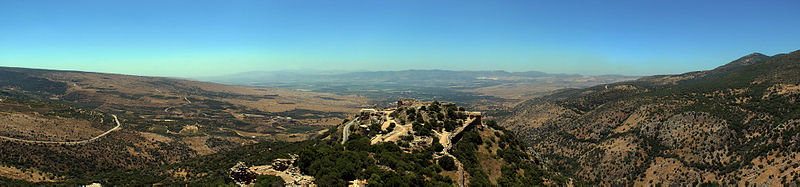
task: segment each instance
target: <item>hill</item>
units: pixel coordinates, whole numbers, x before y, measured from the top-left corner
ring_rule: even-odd
[[[459,186],[518,185],[565,185],[574,181],[552,170],[541,160],[526,151],[527,147],[493,121],[483,121],[480,112],[470,112],[451,103],[427,102],[407,99],[398,101],[398,106],[381,110],[365,109],[353,120],[341,126],[328,137],[333,144],[333,150],[344,149],[339,153],[327,153],[323,150],[331,150],[324,145],[300,153],[299,165],[303,171],[317,178],[319,183],[325,186],[339,184],[349,180],[365,180],[369,184],[393,186],[446,186],[455,185]],[[346,175],[353,169],[344,169],[324,170],[324,168],[335,168],[348,161],[339,159],[350,154],[361,155],[353,158],[364,165],[354,167],[359,175],[352,176]]]
[[[237,182],[251,183],[257,186],[270,185],[314,184],[320,186],[342,186],[356,183],[374,186],[478,186],[499,185],[503,186],[570,185],[579,183],[553,169],[552,165],[543,160],[536,154],[527,150],[527,146],[493,121],[483,121],[479,113],[465,111],[454,104],[405,100],[398,107],[379,110],[366,109],[322,135],[310,140],[295,142],[263,142],[234,148],[229,151],[200,156],[196,159],[153,167],[95,173],[57,183],[49,182],[37,183],[38,185],[57,184],[77,184],[100,183],[104,185],[215,185],[233,185]],[[8,184],[31,184],[27,182],[0,178]]]
[[[222,152],[244,145],[267,141],[302,141],[314,136],[337,124],[367,103],[363,97],[291,91],[282,89],[233,86],[179,79],[68,71],[45,70],[1,67],[0,72],[0,176],[29,181],[61,181],[94,173],[137,168],[153,167],[173,163],[177,163],[199,156]]]
[[[514,132],[565,171],[575,172],[578,177],[595,184],[634,184],[638,185],[703,183],[744,184],[783,184],[798,180],[800,175],[800,143],[800,106],[797,102],[800,95],[800,51],[770,57],[760,54],[751,54],[712,70],[673,75],[645,77],[637,80],[596,86],[590,88],[561,90],[547,96],[526,101],[514,108],[514,113],[503,120],[503,125]]]

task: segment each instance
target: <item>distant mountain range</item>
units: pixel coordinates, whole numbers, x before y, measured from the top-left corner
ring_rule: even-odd
[[[462,85],[463,83],[484,82],[534,82],[546,78],[565,78],[584,77],[583,75],[573,74],[552,74],[536,71],[518,72],[496,71],[462,71],[440,70],[404,70],[402,71],[375,71],[353,72],[336,73],[330,72],[301,72],[279,71],[259,71],[239,73],[225,76],[198,78],[200,80],[240,85],[246,85],[250,84],[255,85],[274,83],[313,82],[341,82],[343,81],[362,84],[391,83],[413,86],[447,86]],[[621,77],[630,78],[635,76],[609,75],[597,76],[598,77]]]
[[[557,91],[546,96],[525,101],[512,109],[513,113],[499,123],[515,132],[535,150],[550,159],[564,171],[574,172],[577,177],[594,184],[677,185],[708,183],[731,185],[765,184],[769,185],[796,184],[800,176],[800,50],[790,53],[771,56],[756,53],[748,55],[712,70],[692,72],[676,75],[650,76],[636,80],[600,85],[582,89],[568,89]]]

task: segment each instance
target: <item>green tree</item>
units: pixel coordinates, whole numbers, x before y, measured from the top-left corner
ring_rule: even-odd
[[[457,169],[453,158],[449,156],[443,156],[438,159],[438,164],[444,169],[448,171],[452,171],[456,169]]]
[[[284,183],[283,179],[277,176],[269,175],[260,175],[256,177],[256,179],[254,185],[258,187],[264,187],[279,186],[283,186],[285,182]]]

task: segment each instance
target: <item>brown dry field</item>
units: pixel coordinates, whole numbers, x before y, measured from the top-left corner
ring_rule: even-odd
[[[522,82],[504,83],[499,85],[469,89],[461,89],[460,91],[470,92],[488,96],[492,96],[502,98],[508,100],[505,104],[504,102],[503,107],[512,107],[526,100],[542,96],[556,90],[568,88],[581,88],[621,81],[633,80],[636,78],[617,78],[611,77],[597,76],[595,77],[581,77],[559,78],[544,78],[539,81],[533,82]]]
[[[367,104],[367,99],[361,96],[343,96],[331,94],[310,92],[302,92],[273,88],[235,86],[173,78],[151,77],[111,74],[71,72],[48,73],[44,76],[54,80],[70,83],[68,92],[79,92],[99,97],[106,103],[104,105],[139,106],[154,106],[167,107],[187,103],[183,97],[192,97],[204,99],[217,99],[234,104],[245,106],[268,112],[281,112],[296,109],[301,109],[328,112],[344,112],[353,113],[357,112],[358,108]],[[193,95],[187,92],[186,88],[206,91],[249,96],[276,96],[271,99],[260,99],[253,101],[239,99],[208,97]],[[96,94],[102,90],[111,90],[132,95],[139,94],[146,96],[157,95],[171,97],[179,97],[176,99],[166,99],[147,97],[136,100],[114,100],[119,98],[110,97],[106,94]],[[327,97],[337,99],[322,99]]]
[[[55,117],[36,116],[14,113],[10,114],[0,114],[0,135],[19,138],[27,140],[54,141],[76,141],[88,139],[103,133],[104,130],[93,128],[90,121],[83,120]],[[113,127],[109,124],[109,128]]]
[[[61,177],[56,176],[50,173],[33,170],[25,170],[19,169],[14,167],[4,166],[0,163],[0,176],[2,176],[14,179],[35,182],[53,182],[61,180]]]
[[[283,124],[332,126],[340,124],[346,116],[356,113],[361,108],[368,106],[369,100],[362,96],[350,95],[345,96],[325,93],[304,92],[273,88],[235,86],[173,78],[136,76],[115,74],[54,71],[41,76],[51,80],[68,83],[67,94],[50,99],[62,99],[68,95],[81,97],[77,102],[98,103],[97,110],[118,113],[137,114],[141,120],[152,122],[154,126],[171,124],[170,118],[181,118],[191,120],[218,120],[230,115],[241,121],[252,124],[245,128],[237,128],[236,132],[245,136],[284,141],[299,141],[314,135],[316,131],[304,133],[282,133],[262,134],[261,132],[284,130]],[[287,112],[296,118],[275,120],[274,117],[290,117],[288,116],[269,116],[252,114],[247,111],[257,111],[271,113]],[[235,107],[219,110],[203,104],[203,101],[215,101]],[[207,153],[201,146],[191,146],[197,150]]]
[[[46,107],[30,107],[32,106],[6,101],[0,101],[0,136],[5,136],[27,140],[50,141],[74,141],[85,140],[98,135],[113,127],[113,122],[91,121],[86,120],[43,115],[43,113],[47,113],[54,109]],[[97,127],[106,127],[108,129],[98,129]]]

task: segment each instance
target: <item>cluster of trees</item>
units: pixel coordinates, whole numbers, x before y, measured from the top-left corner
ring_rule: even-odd
[[[437,162],[443,169],[448,171],[452,171],[457,169],[457,167],[453,158],[445,155],[445,156],[440,157]]]
[[[344,146],[332,141],[318,141],[316,145],[305,148],[299,152],[298,165],[304,173],[315,177],[317,186],[344,186],[349,181],[359,179],[366,180],[370,185],[381,186],[448,186],[452,183],[451,179],[437,174],[443,170],[439,165],[434,163],[433,154],[436,148],[432,147],[407,153],[394,143],[388,142],[370,145],[369,137],[353,134]],[[390,172],[382,168],[391,168]]]
[[[431,105],[420,107],[418,111],[414,108],[401,108],[391,114],[390,117],[397,118],[401,118],[399,120],[403,125],[407,121],[412,123],[412,128],[417,136],[430,136],[433,134],[433,130],[442,131],[452,131],[459,127],[467,117],[465,113],[465,109],[462,107],[457,107],[453,104],[441,104],[437,101],[433,101]],[[403,116],[397,111],[402,111],[405,115],[405,119],[402,119]]]
[[[429,136],[433,135],[433,131],[432,128],[435,128],[436,124],[439,124],[437,123],[430,124],[420,123],[415,121],[415,122],[412,123],[412,128],[414,131],[415,135],[420,136]]]

